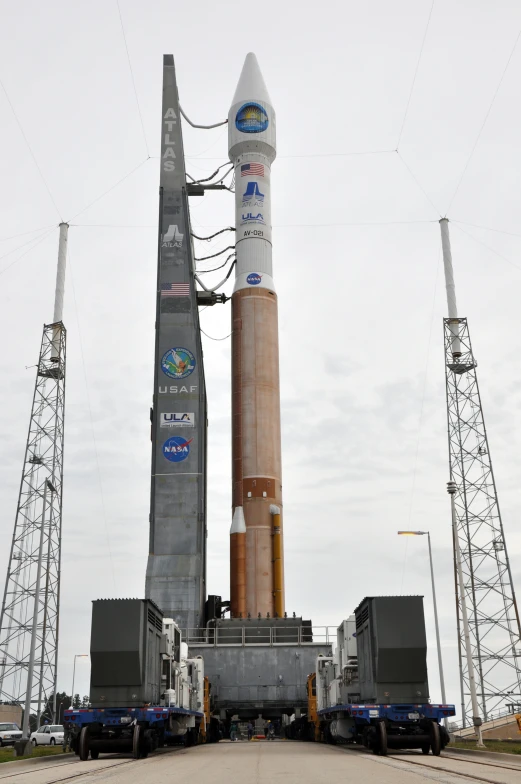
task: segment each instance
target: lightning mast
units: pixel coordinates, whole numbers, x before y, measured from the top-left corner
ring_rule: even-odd
[[[440,220],[449,317],[444,319],[444,335],[450,481],[454,522],[453,526],[458,643],[462,714],[464,726],[485,721],[506,704],[521,702],[521,627],[495,482],[476,371],[477,365],[471,343],[467,319],[458,317],[448,225],[448,219]],[[475,716],[476,704],[482,716]],[[472,699],[474,689],[478,701]]]
[[[68,230],[68,224],[61,222],[53,323],[44,325],[38,364],[20,488],[0,619],[0,701],[24,705],[23,736],[28,737],[30,712],[36,707],[37,722],[48,699],[53,696],[55,714],[59,618],[61,547],[66,350],[66,331],[62,321]]]

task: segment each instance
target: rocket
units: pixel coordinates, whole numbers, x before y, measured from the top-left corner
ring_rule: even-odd
[[[276,122],[275,113],[255,55],[250,52],[246,58],[228,116],[229,154],[235,173],[236,275],[232,299],[232,521],[230,536],[231,617],[284,616],[284,593],[282,513],[280,399],[277,295],[273,279],[270,181],[272,164],[276,156]]]

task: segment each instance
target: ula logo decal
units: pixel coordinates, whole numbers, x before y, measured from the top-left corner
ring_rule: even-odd
[[[177,347],[169,350],[163,355],[161,362],[161,367],[164,374],[170,378],[179,379],[183,379],[190,375],[195,368],[196,362],[194,355],[186,348]]]
[[[183,461],[190,455],[190,445],[193,439],[187,440],[178,436],[173,436],[163,443],[163,455],[168,461],[177,463]]]
[[[247,133],[259,133],[264,131],[268,128],[269,122],[266,110],[259,103],[246,103],[237,112],[235,123],[236,127],[240,132]]]
[[[242,206],[263,206],[264,200],[264,194],[261,193],[257,182],[252,181],[247,183],[247,187],[245,192],[242,197]]]
[[[246,277],[246,282],[251,285],[257,285],[261,283],[262,277],[262,276],[257,273],[251,273]]]
[[[242,214],[242,223],[258,223],[265,224],[264,217],[260,212],[256,215],[250,212],[246,214]]]
[[[160,428],[183,427],[195,427],[195,413],[161,413],[160,418]]]

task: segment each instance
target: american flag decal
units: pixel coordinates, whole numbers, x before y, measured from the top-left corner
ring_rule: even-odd
[[[161,297],[184,297],[190,295],[190,283],[161,283]]]
[[[246,176],[257,176],[264,177],[264,165],[257,163],[249,163],[241,165],[241,177]]]

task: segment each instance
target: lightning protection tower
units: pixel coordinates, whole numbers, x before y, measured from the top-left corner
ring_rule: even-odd
[[[53,323],[44,326],[36,373],[35,386],[12,542],[0,618],[0,701],[24,705],[23,737],[28,737],[30,712],[36,712],[38,724],[47,699],[53,696],[55,713],[59,617],[64,427],[66,348],[66,331],[62,321],[68,226],[63,222],[60,226],[57,278]]]
[[[466,650],[464,620],[459,586],[455,567],[455,580],[462,715],[465,726],[475,724],[475,719],[486,721],[500,710],[521,702],[521,627],[499,505],[476,371],[477,365],[471,343],[467,319],[458,317],[447,218],[440,221],[449,317],[444,320],[444,334],[450,480],[454,488],[454,531],[458,538],[468,622],[467,638],[471,649],[469,658]],[[469,674],[469,661],[474,668],[475,689],[481,717],[474,717],[472,707],[472,686]]]

